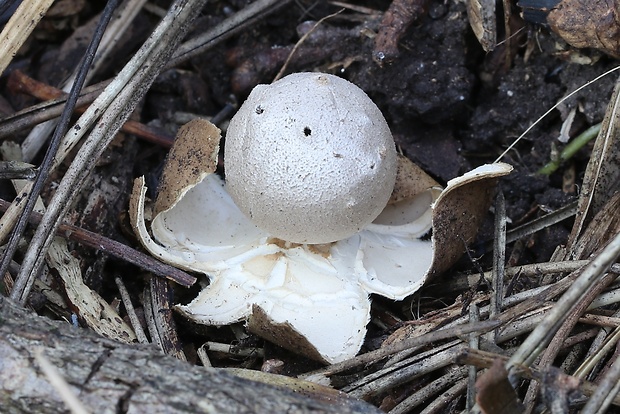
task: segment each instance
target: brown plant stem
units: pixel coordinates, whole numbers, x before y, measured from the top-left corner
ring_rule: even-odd
[[[8,86],[14,91],[18,91],[32,96],[44,101],[57,101],[55,102],[45,102],[43,107],[28,108],[4,119],[0,125],[0,137],[5,136],[19,128],[31,127],[35,124],[54,118],[59,115],[63,109],[67,94],[59,89],[36,80],[16,69],[10,75],[8,79]],[[171,135],[164,131],[129,119],[122,127],[123,131],[137,136],[147,141],[166,148],[170,147],[174,139]],[[85,91],[78,100],[76,112],[83,113],[89,104],[94,101],[102,90],[98,84],[94,91]],[[29,117],[33,123],[26,123],[21,119]],[[35,116],[40,110],[43,114]],[[13,125],[15,128],[6,128]],[[53,105],[49,108],[46,104]],[[3,123],[8,124],[3,127]]]
[[[196,278],[179,269],[158,261],[151,257],[119,242],[70,224],[60,224],[57,234],[70,240],[78,242],[86,246],[97,249],[119,259],[137,266],[158,276],[168,279],[186,287],[190,287],[196,282]],[[35,211],[30,214],[30,224],[38,224],[41,220],[42,214]],[[11,204],[5,200],[0,199],[0,212],[4,212]]]

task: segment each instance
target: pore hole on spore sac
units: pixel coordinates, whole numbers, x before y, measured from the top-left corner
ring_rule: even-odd
[[[306,136],[306,137],[311,135],[311,129],[309,127],[305,127],[303,131],[305,136]]]

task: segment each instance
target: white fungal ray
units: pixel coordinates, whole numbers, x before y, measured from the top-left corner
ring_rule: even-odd
[[[430,218],[424,213],[420,215],[426,223],[423,230],[410,223],[398,223],[414,230],[401,232],[401,236],[390,235],[380,224],[374,224],[367,229],[344,240],[320,245],[294,244],[273,238],[259,229],[241,213],[226,191],[223,181],[215,174],[209,174],[203,181],[187,192],[175,206],[155,217],[151,227],[155,240],[146,231],[142,213],[138,218],[141,239],[151,254],[185,269],[205,273],[212,282],[190,303],[176,308],[195,322],[211,325],[225,325],[247,319],[251,315],[253,306],[258,306],[276,323],[287,323],[313,346],[324,361],[332,363],[353,357],[361,349],[370,315],[369,293],[377,293],[392,298],[401,298],[418,289],[430,258],[430,241],[420,241],[415,237],[430,230]],[[409,252],[412,247],[425,249],[421,257],[412,256]],[[422,262],[423,272],[416,272],[417,262]]]
[[[221,178],[215,174],[209,174],[191,190],[186,192],[178,203],[155,217],[152,224],[153,240],[147,231],[143,215],[145,189],[143,179],[137,179],[135,190],[137,205],[132,211],[134,226],[144,246],[155,256],[184,269],[205,273],[211,282],[191,303],[176,308],[188,318],[202,324],[225,325],[250,319],[259,311],[269,319],[254,328],[260,334],[284,346],[330,363],[340,362],[356,355],[363,343],[370,314],[369,294],[378,294],[398,301],[417,291],[430,273],[435,244],[426,236],[431,227],[430,204],[439,197],[446,198],[438,188],[431,188],[414,202],[397,203],[362,231],[338,242],[316,245],[290,243],[271,237],[248,220],[232,201]],[[507,175],[511,168],[503,163],[492,167],[484,167],[449,182],[448,191],[489,176]],[[276,336],[269,331],[272,326],[285,326]],[[288,334],[296,340],[287,339]]]

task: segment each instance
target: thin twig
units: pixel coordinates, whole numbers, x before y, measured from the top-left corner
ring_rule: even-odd
[[[170,68],[175,66],[203,53],[215,44],[219,43],[240,32],[267,14],[279,9],[292,1],[290,0],[256,0],[219,24],[215,27],[184,43],[177,48],[173,56],[166,64],[165,68]]]
[[[493,253],[493,263],[489,318],[493,319],[501,312],[502,306],[505,269],[506,228],[506,220],[505,199],[501,190],[499,188],[495,202],[495,237]],[[490,342],[494,342],[497,334],[497,330],[487,333],[487,338]]]
[[[579,277],[571,284],[555,305],[547,317],[536,328],[521,345],[509,361],[506,368],[510,373],[516,365],[530,365],[547,345],[582,295],[601,279],[620,253],[620,234],[618,234],[592,261],[581,273]]]
[[[187,30],[191,21],[198,14],[206,0],[177,0],[170,7],[169,13],[160,23],[142,47],[105,90],[80,118],[70,133],[73,138],[80,137],[97,122],[70,165],[48,207],[24,257],[18,278],[21,282],[20,287],[14,295],[17,302],[24,303],[36,276],[42,265],[44,257],[53,239],[53,235],[64,215],[81,189],[81,185],[85,181],[103,152],[144,95]]]
[[[469,412],[475,404],[475,398],[476,394],[475,385],[477,377],[477,370],[475,366],[470,366],[468,370],[467,392],[466,397],[466,410]],[[479,322],[480,318],[479,306],[475,303],[470,304],[470,310],[469,314],[471,323]],[[471,333],[469,336],[469,347],[473,349],[479,349],[480,337],[475,333]],[[493,331],[495,338],[496,334],[496,330]]]
[[[123,303],[131,324],[137,338],[140,343],[149,343],[148,339],[144,331],[133,306],[129,293],[124,283],[120,277],[116,275],[115,282],[119,291]]]
[[[71,116],[76,104],[81,89],[85,81],[88,71],[93,60],[99,43],[116,7],[118,0],[109,0],[103,12],[100,20],[86,51],[64,109],[54,133],[27,200],[22,212],[13,230],[0,264],[0,274],[4,274],[7,270],[28,222],[28,218],[32,211],[52,169],[53,164],[63,136],[68,129]],[[12,299],[24,304],[35,277],[23,276],[16,277],[14,289],[11,293]]]
[[[148,255],[134,249],[119,242],[98,234],[73,225],[62,223],[57,230],[58,235],[77,242],[85,246],[93,248],[117,258],[125,262],[130,263],[156,275],[173,281],[185,287],[190,287],[196,282],[196,278],[181,270],[165,263],[159,261]],[[43,214],[33,211],[29,219],[31,224],[39,224]],[[7,201],[0,199],[0,212],[4,212],[11,204]]]
[[[13,88],[17,87],[20,92],[28,94],[46,102],[25,109],[0,120],[0,137],[7,136],[23,128],[30,127],[34,124],[55,118],[63,111],[67,95],[63,91],[31,78],[19,70],[14,70],[9,77],[9,82]],[[129,133],[166,148],[170,147],[175,138],[165,131],[133,120],[128,120],[122,127],[123,131]],[[83,113],[85,109],[79,107],[93,102],[109,82],[104,82],[93,87],[84,89],[76,104],[78,113]]]
[[[576,304],[565,317],[562,324],[552,337],[539,360],[538,366],[541,370],[551,366],[553,362],[562,348],[564,341],[573,329],[583,312],[587,309],[590,304],[605,288],[610,283],[616,278],[615,274],[607,273],[592,288],[584,291]],[[535,401],[538,394],[540,384],[537,382],[532,382],[529,386],[524,399],[525,413],[532,413],[535,407]]]
[[[593,354],[586,358],[580,366],[574,371],[574,376],[581,379],[586,378],[587,375],[592,372],[596,364],[600,363],[605,356],[617,346],[618,341],[620,341],[620,325],[614,329],[614,331],[604,341],[600,348]]]
[[[429,372],[434,369],[428,366],[430,358],[434,358],[435,368],[446,361],[446,353],[450,353],[456,347],[463,345],[462,339],[456,339],[449,342],[439,344],[429,349],[389,366],[386,366],[359,379],[341,388],[341,391],[353,394],[360,398],[364,398],[367,392],[379,392],[380,388],[385,390],[400,383],[403,377],[413,375],[411,369],[415,370],[414,375]],[[443,356],[436,356],[443,354]]]
[[[85,83],[89,83],[92,78],[100,68],[103,61],[111,52],[118,41],[130,23],[139,11],[144,0],[128,0],[123,2],[115,14],[101,40],[98,52],[94,57],[92,62],[91,69],[86,76]],[[50,120],[37,125],[32,129],[21,145],[22,158],[25,161],[31,162],[43,146],[54,129],[57,122],[56,120]],[[64,83],[62,88],[66,93],[73,87],[77,74],[74,72]]]
[[[49,8],[52,4],[54,0],[33,0],[29,1],[22,1],[0,34],[0,74],[2,74],[13,58],[25,42],[40,20],[46,13]]]
[[[409,396],[390,411],[388,414],[403,414],[411,412],[415,408],[422,404],[423,402],[428,401],[434,396],[442,391],[447,387],[461,381],[464,376],[467,375],[467,368],[460,367],[462,368],[451,368],[448,373],[435,380]],[[475,370],[475,366],[471,368]]]
[[[490,368],[494,361],[498,359],[507,364],[509,358],[503,355],[481,350],[475,350],[466,348],[462,350],[462,353],[458,355],[455,362],[461,364],[475,365],[479,368]],[[524,367],[522,366],[515,366],[515,369],[521,377],[528,379],[540,380],[544,377],[544,372],[540,370],[535,366]],[[598,386],[588,381],[580,381],[580,390],[587,396],[592,395],[596,390]],[[613,404],[620,406],[620,395],[615,395]]]
[[[495,328],[500,324],[496,321],[482,321],[475,324],[465,324],[447,329],[443,329],[423,335],[419,337],[411,338],[393,344],[374,351],[369,352],[339,363],[334,364],[319,370],[300,375],[300,378],[307,378],[317,376],[323,376],[328,377],[343,371],[378,361],[391,355],[412,347],[426,345],[433,342],[456,337],[473,332],[478,332],[483,333]]]
[[[577,202],[573,202],[552,212],[513,229],[507,232],[506,237],[506,243],[510,243],[521,238],[535,233],[552,225],[560,222],[575,215],[577,210]]]
[[[453,341],[454,345],[446,349],[439,352],[432,351],[423,359],[414,364],[403,367],[387,376],[379,378],[367,384],[356,389],[350,390],[351,386],[341,389],[353,398],[363,399],[368,399],[376,396],[392,388],[405,383],[429,373],[452,364],[455,358],[465,346],[461,341]]]
[[[148,325],[152,340],[156,336],[163,352],[176,358],[183,361],[187,361],[178,337],[176,326],[172,317],[172,313],[170,301],[172,296],[169,284],[166,280],[151,277],[149,281],[149,288],[150,297],[144,296],[144,302],[150,302],[151,306],[152,318],[153,326]]]
[[[604,413],[612,402],[617,397],[620,385],[620,360],[616,359],[612,364],[611,367],[600,381],[598,386],[595,391],[588,400],[586,404],[582,409],[581,414],[589,414]]]
[[[438,398],[430,402],[419,414],[427,414],[444,413],[447,411],[446,406],[464,391],[467,385],[467,379],[461,379],[453,384],[450,388],[443,393],[441,398]]]

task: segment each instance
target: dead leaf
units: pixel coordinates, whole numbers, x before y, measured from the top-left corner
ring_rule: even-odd
[[[501,359],[495,359],[491,368],[490,368],[476,380],[476,401],[481,410],[485,414],[520,414],[524,412],[524,408],[518,400],[516,393],[509,382],[504,363]]]
[[[597,0],[593,1],[573,0],[563,0],[551,9],[547,17],[547,22],[553,31],[559,35],[569,44],[577,48],[595,48],[615,57],[620,56],[620,0]]]

